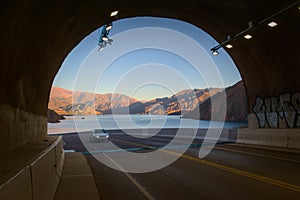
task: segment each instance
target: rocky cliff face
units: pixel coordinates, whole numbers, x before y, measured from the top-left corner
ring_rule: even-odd
[[[58,114],[67,115],[80,115],[103,114],[152,114],[183,115],[183,117],[198,119],[210,120],[212,110],[211,107],[211,100],[215,101],[213,111],[217,117],[215,120],[219,120],[219,114],[227,105],[226,120],[229,121],[241,121],[246,120],[247,112],[247,103],[245,90],[242,81],[241,81],[234,85],[225,89],[227,99],[223,99],[221,93],[224,89],[217,88],[203,89],[191,89],[181,91],[171,97],[157,98],[146,102],[142,102],[122,94],[94,94],[86,92],[72,92],[61,88],[53,87],[51,93],[49,104],[49,108],[55,110]]]
[[[247,105],[247,99],[245,90],[242,80],[234,85],[225,89],[226,99],[224,99],[225,95],[220,94],[222,93],[217,93],[210,98],[209,98],[199,105],[198,108],[190,112],[187,113],[182,117],[189,118],[205,120],[211,120],[211,115],[213,111],[215,116],[216,116],[215,120],[223,120],[221,115],[218,113],[224,112],[226,108],[226,114],[225,121],[247,121],[247,112],[248,114]],[[212,100],[214,106],[212,110]]]
[[[194,109],[200,104],[211,96],[215,94],[221,90],[222,89],[215,88],[211,89],[195,89],[185,90],[181,91],[174,95],[170,97],[160,98],[155,99],[148,102],[144,103],[145,109],[145,113],[156,114],[169,114],[167,115],[178,113],[176,114],[180,114],[182,110],[183,111],[190,111]]]
[[[61,119],[62,120],[65,119],[63,116],[59,115],[54,111],[50,109],[48,109],[47,114],[47,121],[50,123],[59,123]]]

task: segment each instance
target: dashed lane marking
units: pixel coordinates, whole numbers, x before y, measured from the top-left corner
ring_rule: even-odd
[[[122,166],[121,166],[108,155],[105,153],[102,154],[109,159],[117,168],[119,168],[120,171],[125,174],[125,175],[130,181],[130,182],[134,184],[138,189],[147,199],[151,200],[155,200],[155,198],[140,184],[139,183],[139,182],[122,168]],[[92,148],[96,150],[96,151],[100,151],[101,150],[96,147],[91,145],[90,144],[91,148]]]
[[[141,184],[140,185],[138,181],[132,177],[129,173],[125,172],[125,170],[116,162],[105,153],[103,154],[115,165],[119,168],[132,183],[143,193],[143,195],[147,197],[147,199],[151,200],[155,200],[155,199]]]

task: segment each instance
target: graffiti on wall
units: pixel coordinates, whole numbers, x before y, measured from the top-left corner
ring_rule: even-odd
[[[296,93],[285,93],[279,96],[275,97],[268,97],[264,99],[260,98],[261,97],[256,97],[256,102],[253,108],[253,111],[257,118],[258,119],[259,127],[262,128],[266,127],[266,123],[270,128],[278,128],[280,120],[285,119],[286,127],[291,128],[300,127],[300,93]]]

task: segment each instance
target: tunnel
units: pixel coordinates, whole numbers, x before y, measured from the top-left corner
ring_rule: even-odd
[[[299,79],[300,65],[299,37],[300,33],[299,12],[299,3],[294,0],[276,1],[267,0],[261,1],[257,0],[225,1],[193,0],[179,1],[156,0],[96,1],[57,1],[46,1],[30,0],[26,1],[4,0],[0,2],[0,17],[1,30],[0,34],[1,48],[1,62],[0,133],[0,153],[4,155],[24,145],[31,145],[47,136],[47,108],[51,86],[55,76],[68,53],[87,35],[96,29],[109,22],[119,19],[140,16],[147,16],[171,18],[188,22],[200,28],[209,34],[221,44],[229,35],[233,36],[248,28],[250,21],[258,27],[250,33],[254,37],[250,40],[246,40],[242,37],[232,40],[233,49],[225,49],[235,63],[242,77],[247,94],[248,106],[248,128],[240,132],[241,136],[240,140],[244,141],[242,135],[265,135],[261,137],[258,136],[257,144],[264,144],[264,140],[268,140],[268,134],[275,134],[278,140],[287,140],[282,146],[293,148],[300,148],[299,142],[300,134],[299,130],[300,124],[300,83]],[[267,24],[270,20],[262,24],[258,23],[272,15],[278,26],[271,28]],[[120,13],[115,17],[110,17],[110,13],[117,9]],[[278,12],[293,4],[294,6],[277,15]],[[272,121],[272,117],[277,119],[276,123]],[[277,145],[278,141],[269,144]]]

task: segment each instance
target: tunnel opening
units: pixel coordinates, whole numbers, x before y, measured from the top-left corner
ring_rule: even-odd
[[[48,108],[55,111],[59,114],[68,116],[66,121],[62,121],[61,125],[70,120],[70,115],[79,116],[72,119],[78,121],[88,118],[84,115],[111,114],[124,114],[126,107],[131,114],[156,114],[174,116],[182,116],[194,119],[200,119],[199,110],[200,104],[207,100],[201,110],[212,105],[211,100],[206,97],[212,96],[226,88],[229,90],[230,102],[230,109],[226,114],[225,121],[244,121],[238,127],[247,125],[247,106],[246,93],[238,69],[226,51],[222,49],[217,57],[211,54],[210,48],[217,43],[211,36],[199,28],[189,23],[174,19],[154,17],[135,17],[109,22],[113,25],[110,36],[114,41],[103,50],[97,45],[102,32],[105,26],[99,28],[86,36],[70,53],[65,59],[54,81],[50,96]],[[190,51],[192,57],[202,56],[202,60],[196,60],[185,55],[180,55],[181,51]],[[161,74],[160,78],[166,81],[150,80],[144,80],[145,75],[155,77]],[[211,120],[211,107],[203,115],[202,120]],[[48,124],[48,133],[54,133],[59,125]],[[193,47],[183,48],[188,45],[187,41],[196,43]],[[178,73],[186,79],[184,83],[180,83]],[[116,100],[123,97],[123,101],[109,102],[114,96]],[[121,54],[118,49],[128,48]],[[172,35],[173,39],[166,39],[167,35]],[[218,75],[221,81],[213,81]],[[234,102],[237,98],[231,95],[236,95],[241,100]],[[72,129],[68,131],[76,132],[74,124]],[[217,69],[210,74],[210,68]],[[167,86],[168,82],[176,86]],[[66,127],[73,126],[67,123]],[[122,95],[117,97],[114,93]],[[90,129],[96,128],[94,124]],[[86,126],[83,131],[88,131]],[[93,77],[92,73],[98,75]],[[213,73],[217,73],[214,78]],[[218,109],[222,109],[219,104]],[[133,79],[142,79],[136,81]],[[217,117],[216,120],[222,119]],[[96,68],[104,68],[100,70]]]

